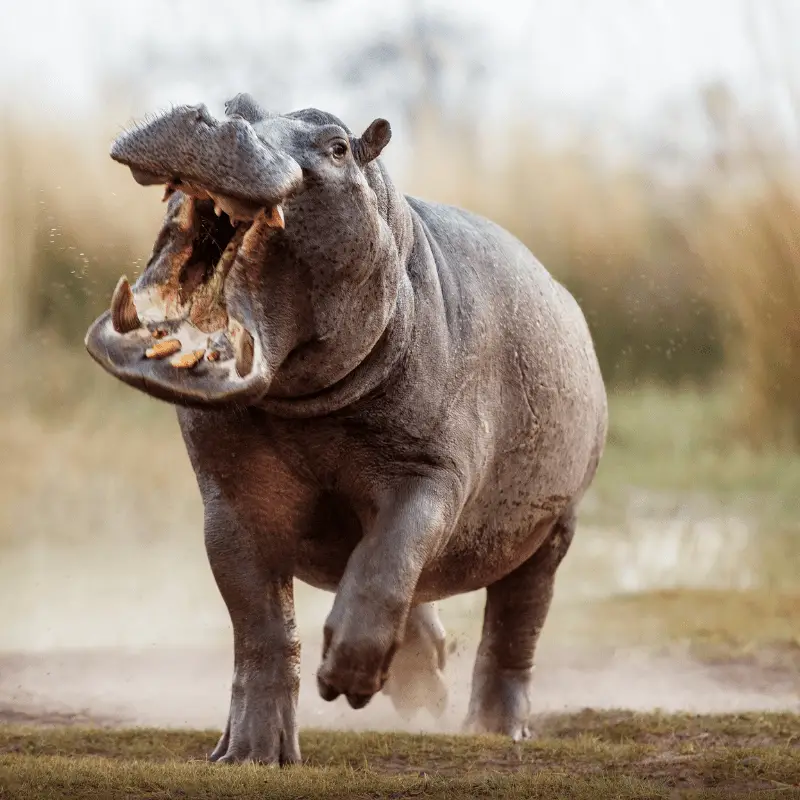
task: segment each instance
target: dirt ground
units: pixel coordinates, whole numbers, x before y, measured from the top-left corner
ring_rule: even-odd
[[[144,650],[95,650],[50,652],[0,656],[0,721],[46,722],[70,719],[90,720],[116,726],[144,725],[177,728],[218,728],[223,724],[229,703],[230,657],[228,649],[150,649]],[[757,665],[744,659],[703,663],[673,654],[658,657],[649,651],[623,650],[601,653],[557,653],[550,648],[537,664],[534,712],[573,712],[585,708],[698,713],[702,714],[753,711],[785,711],[800,713],[800,678],[792,665]],[[400,730],[408,732],[456,733],[466,711],[474,648],[457,649],[450,657],[445,672],[450,692],[448,708],[439,721],[423,711],[406,723],[395,712],[389,700],[380,694],[364,710],[352,711],[343,697],[330,704],[318,697],[314,675],[319,659],[319,642],[304,642],[299,713],[300,726],[340,730]]]

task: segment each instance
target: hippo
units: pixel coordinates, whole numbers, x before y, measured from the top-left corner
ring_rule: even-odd
[[[297,715],[300,650],[293,599],[294,580],[335,593],[324,627],[317,689],[327,702],[342,696],[357,710],[383,691],[404,714],[426,706],[437,714],[446,700],[446,637],[435,603],[451,596],[486,589],[484,616],[463,731],[502,734],[515,741],[531,735],[531,689],[536,645],[549,610],[557,570],[573,539],[579,503],[594,478],[604,449],[608,422],[606,393],[591,334],[579,304],[518,239],[497,224],[468,210],[404,195],[396,188],[379,156],[392,137],[390,123],[378,117],[358,137],[335,115],[312,108],[285,113],[268,112],[249,94],[238,94],[214,117],[205,104],[178,106],[122,131],[109,152],[142,186],[163,185],[166,213],[147,265],[133,286],[122,276],[105,311],[89,328],[84,342],[91,357],[115,378],[174,407],[204,508],[204,540],[210,567],[233,624],[233,671],[229,717],[210,760],[284,765],[300,761]]]

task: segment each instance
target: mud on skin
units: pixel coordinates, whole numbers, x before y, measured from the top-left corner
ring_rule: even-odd
[[[300,760],[296,717],[299,645],[294,622],[293,577],[334,593],[317,680],[321,695],[330,701],[343,694],[356,709],[384,690],[404,715],[426,705],[435,714],[446,703],[445,635],[434,605],[438,599],[486,587],[487,600],[466,728],[527,737],[534,652],[549,609],[557,569],[572,540],[579,501],[592,480],[603,450],[607,426],[606,394],[586,322],[576,302],[519,241],[491,222],[464,210],[405,196],[395,188],[378,157],[392,135],[387,121],[378,118],[358,137],[333,115],[315,109],[268,114],[247,94],[227,103],[224,119],[214,119],[204,106],[180,107],[120,135],[110,152],[143,185],[164,185],[167,211],[146,269],[133,286],[121,278],[108,311],[90,327],[85,343],[94,360],[119,379],[174,406],[204,503],[206,553],[233,624],[233,677],[229,718],[212,759],[286,764]]]

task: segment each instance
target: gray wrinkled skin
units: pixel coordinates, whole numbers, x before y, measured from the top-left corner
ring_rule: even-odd
[[[555,573],[572,540],[578,503],[595,475],[607,433],[607,400],[589,332],[579,306],[519,241],[494,223],[463,210],[401,195],[376,157],[390,139],[389,125],[380,119],[355,138],[334,116],[314,110],[269,116],[244,94],[227,105],[228,120],[212,120],[204,109],[178,109],[121,136],[112,153],[144,183],[165,182],[175,189],[148,268],[132,289],[142,327],[111,322],[108,311],[87,333],[87,349],[111,374],[174,404],[205,507],[205,543],[214,577],[230,613],[234,632],[234,669],[230,715],[213,760],[288,763],[300,760],[296,718],[299,648],[294,619],[292,578],[336,593],[326,625],[317,687],[326,700],[342,695],[357,709],[383,689],[404,714],[421,705],[440,711],[444,700],[445,635],[433,604],[438,599],[486,587],[487,598],[466,729],[527,737],[534,650],[551,602]],[[225,357],[184,371],[141,356],[160,314],[180,338],[193,336],[195,322],[167,300],[200,237],[199,218],[216,202],[249,227],[224,284],[224,311],[252,335],[254,357],[239,373]],[[265,224],[270,207],[281,201],[286,227]],[[215,336],[228,345],[235,336],[223,321]],[[127,319],[121,304],[114,319]]]

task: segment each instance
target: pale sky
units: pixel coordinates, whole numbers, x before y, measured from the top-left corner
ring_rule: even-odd
[[[330,59],[382,31],[403,28],[411,7],[439,9],[448,17],[477,23],[487,56],[494,112],[500,114],[544,104],[578,111],[585,118],[604,110],[634,125],[644,125],[667,98],[687,92],[701,80],[727,79],[748,102],[760,99],[787,112],[786,81],[800,84],[800,49],[794,46],[800,32],[800,3],[796,0],[495,0],[396,0],[382,3],[377,0],[268,1],[142,0],[126,3],[103,0],[0,0],[3,35],[0,51],[0,91],[5,101],[12,98],[33,107],[78,117],[95,103],[95,80],[109,64],[137,63],[146,45],[173,52],[179,57],[151,103],[212,102],[248,88],[247,67],[236,59],[244,51],[261,53],[286,109],[311,104],[345,115],[359,103],[352,87],[337,86],[330,76]],[[209,88],[198,83],[184,54],[210,53],[228,65],[209,99]],[[151,110],[131,107],[132,115]]]

